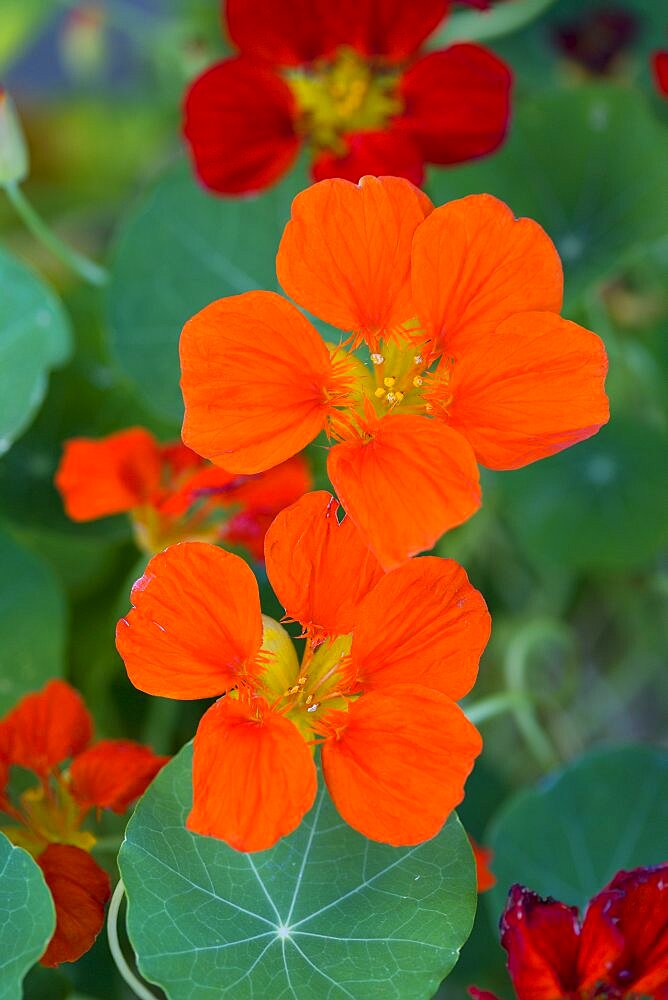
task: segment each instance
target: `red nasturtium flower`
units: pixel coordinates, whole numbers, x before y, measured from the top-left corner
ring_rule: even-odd
[[[425,163],[453,164],[492,152],[504,139],[509,117],[510,70],[496,55],[476,44],[459,44],[420,56],[419,48],[447,14],[448,0],[413,0],[409,3],[376,0],[226,0],[226,25],[240,54],[213,65],[193,82],[186,96],[184,130],[199,178],[209,189],[226,194],[259,190],[274,182],[290,168],[304,140],[311,150],[313,180],[336,176],[355,180],[366,173],[389,173],[421,183]]]
[[[136,427],[99,439],[76,438],[67,441],[55,479],[68,515],[75,521],[86,521],[117,513],[129,512],[139,548],[152,554],[177,541],[190,539],[221,540],[246,547],[255,558],[262,559],[264,535],[275,515],[309,489],[311,482],[307,464],[302,456],[295,456],[264,474],[244,476],[213,466],[179,442],[162,445],[145,429]]]
[[[559,316],[562,299],[562,271],[558,254],[544,230],[530,219],[515,219],[507,205],[488,195],[473,195],[434,209],[428,198],[404,179],[364,177],[359,185],[337,179],[320,182],[297,196],[278,251],[277,272],[282,286],[299,306],[351,335],[345,345],[329,346],[299,310],[275,293],[257,291],[218,300],[187,322],[181,338],[182,388],[185,402],[184,441],[198,453],[238,473],[257,473],[289,458],[324,430],[335,443],[328,456],[328,473],[343,506],[386,569],[431,546],[445,531],[468,519],[481,504],[477,462],[492,469],[516,469],[593,435],[609,417],[604,385],[608,359],[598,336]],[[350,352],[363,341],[371,352],[368,367]]]
[[[605,888],[591,900],[582,919],[575,908],[550,898],[544,899],[520,885],[512,886],[501,922],[501,942],[508,955],[508,968],[518,1000],[668,1000],[668,862],[658,866],[619,872]],[[469,993],[477,1000],[497,1000],[492,994],[472,988]]]
[[[660,50],[653,53],[651,61],[652,72],[654,80],[658,93],[664,97],[668,97],[668,50]]]
[[[25,696],[0,722],[0,810],[16,824],[1,828],[13,843],[27,850],[37,861],[53,897],[56,911],[56,930],[40,963],[51,966],[76,960],[90,948],[103,925],[105,904],[111,895],[108,875],[89,854],[95,843],[95,834],[82,827],[91,810],[108,809],[121,814],[141,795],[168,758],[155,755],[149,748],[128,740],[101,740],[91,745],[93,722],[79,694],[64,681],[52,680],[39,692]],[[40,781],[12,800],[8,786],[12,764],[32,772]]]
[[[473,852],[476,865],[477,877],[477,888],[479,893],[485,892],[492,888],[496,883],[496,879],[490,867],[490,863],[493,857],[493,853],[491,849],[478,844],[469,833],[469,841]]]
[[[186,825],[195,832],[218,837],[244,852],[266,849],[296,828],[315,800],[317,782],[313,747],[321,743],[323,774],[337,809],[348,823],[369,838],[396,845],[415,844],[435,835],[463,795],[463,785],[481,748],[481,737],[455,702],[471,689],[491,625],[485,603],[456,562],[432,557],[418,558],[385,575],[349,518],[337,519],[337,503],[326,491],[309,494],[277,516],[265,539],[267,574],[290,619],[300,622],[307,640],[301,665],[289,636],[278,622],[262,616],[256,580],[240,558],[205,543],[181,543],[154,557],[132,591],[133,610],[117,626],[117,645],[134,686],[150,694],[186,700],[228,693],[204,714],[194,739],[193,806]]]

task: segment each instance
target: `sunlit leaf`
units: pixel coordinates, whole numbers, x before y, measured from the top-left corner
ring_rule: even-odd
[[[55,912],[52,898],[39,868],[27,852],[11,844],[4,834],[0,833],[0,1000],[20,1000],[22,993],[21,985],[24,976],[31,967],[43,954],[55,928]]]
[[[428,1000],[455,963],[459,949],[470,931],[475,909],[474,872],[466,837],[454,814],[435,839],[410,849],[397,849],[367,841],[341,821],[324,789],[298,830],[271,850],[252,855],[239,853],[217,840],[195,836],[183,828],[191,800],[191,751],[188,746],[162,772],[141,801],[129,825],[119,861],[129,900],[128,927],[143,975],[164,988],[171,1000],[197,1000],[211,996],[235,998],[299,996],[300,1000],[348,998],[352,1000]]]
[[[68,319],[57,297],[35,274],[4,250],[0,250],[0,454],[6,451],[27,426],[43,400],[47,386],[49,369],[66,361],[70,348],[70,331]]]
[[[488,839],[495,853],[493,867],[498,881],[490,896],[495,919],[503,908],[509,886],[516,881],[544,896],[550,895],[571,905],[582,906],[607,883],[617,871],[662,862],[668,857],[668,752],[649,746],[598,749],[575,761],[534,788],[519,793],[507,803],[493,822]]]

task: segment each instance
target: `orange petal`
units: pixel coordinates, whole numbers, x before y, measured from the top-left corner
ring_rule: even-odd
[[[452,401],[448,413],[448,423],[467,438],[481,463],[495,469],[517,468],[563,449],[596,433],[609,417],[608,400],[604,390],[607,360],[604,344],[595,334],[552,313],[519,313],[500,325],[492,336],[479,339],[471,350],[455,361],[451,380]]]
[[[306,495],[278,515],[267,533],[265,541],[265,557],[268,577],[288,616],[297,621],[312,634],[344,635],[350,633],[357,619],[360,602],[383,575],[382,568],[363,540],[349,516],[340,521],[337,516],[338,502],[325,490]]]
[[[56,966],[63,962],[74,962],[90,949],[103,925],[105,905],[111,894],[109,877],[87,852],[73,846],[57,844],[50,844],[39,856],[37,860],[54,901],[56,912],[56,931],[40,961],[43,966]]]
[[[370,427],[368,439],[346,441],[331,449],[328,458],[329,476],[344,507],[385,569],[394,567],[419,552],[431,548],[444,532],[463,522],[477,510],[481,502],[478,471],[472,450],[464,438],[441,422],[414,415],[384,416]]]
[[[339,329],[355,332],[373,344],[379,337],[413,317],[410,282],[410,258],[413,233],[432,208],[430,200],[408,181],[401,178],[366,176],[357,185],[341,178],[324,180],[303,191],[293,200],[291,220],[286,227],[277,256],[277,274],[282,287],[298,304]]]
[[[199,725],[194,743],[193,774],[193,807],[186,824],[192,832],[223,839],[235,849],[248,852],[269,849],[281,837],[293,832],[313,803],[317,788],[317,777],[311,751],[292,722],[269,710],[263,700],[241,701],[229,696],[220,700],[205,713]]]
[[[493,857],[493,853],[492,849],[479,845],[469,833],[468,835],[469,841],[473,852],[476,865],[477,881],[477,886],[478,894],[490,890],[496,883],[496,878],[490,869],[489,865]]]
[[[456,701],[469,692],[476,679],[479,660],[490,635],[491,620],[482,596],[469,582],[465,571],[455,561],[433,557],[422,557],[410,561],[392,571],[379,581],[359,608],[350,656],[357,670],[360,683],[365,690],[383,688],[389,685],[409,682],[437,690]]]
[[[336,736],[326,742],[322,749],[323,772],[335,805],[345,820],[366,837],[397,846],[412,845],[431,838],[439,831],[450,813],[463,798],[465,781],[482,746],[480,735],[456,704],[439,692],[416,685],[404,684],[364,694],[341,716],[345,721]]]
[[[255,659],[262,643],[262,624],[258,589],[253,573],[242,559],[212,545],[199,542],[185,542],[170,547],[150,560],[143,577],[133,586],[131,598],[134,608],[118,624],[116,634],[117,647],[133,685],[147,693],[178,699],[193,699],[214,696],[238,683],[239,679],[258,669]]]
[[[150,748],[129,740],[102,740],[74,758],[70,770],[71,790],[79,805],[85,808],[97,807],[109,809],[117,813],[123,813],[146,789],[158,772],[168,761],[169,757],[156,755]]]
[[[92,720],[79,693],[63,680],[51,680],[41,691],[27,695],[2,720],[3,741],[8,764],[15,764],[30,770],[41,776],[46,776],[59,764],[83,751],[92,737]]]
[[[250,292],[213,302],[187,322],[181,335],[180,348],[185,415],[182,437],[191,448],[232,472],[253,473],[275,466],[304,448],[323,428],[330,405],[327,398],[333,379],[330,353],[316,330],[291,304],[271,292]]]
[[[412,286],[414,303],[426,334],[440,350],[460,354],[479,336],[492,333],[498,324],[516,312],[535,310],[558,312],[561,306],[563,285],[561,262],[553,244],[542,228],[530,219],[516,219],[505,204],[489,194],[469,196],[438,207],[416,232],[413,248]]]
[[[252,476],[239,476],[230,485],[225,494],[226,503],[238,505],[243,509],[247,509],[277,512],[298,499],[310,489],[312,481],[309,465],[303,455],[298,455],[262,473]]]
[[[160,485],[161,467],[161,450],[152,435],[142,428],[132,428],[98,440],[77,438],[65,442],[64,453],[55,477],[55,483],[61,495],[68,516],[77,521],[85,521],[130,510],[144,503]]]

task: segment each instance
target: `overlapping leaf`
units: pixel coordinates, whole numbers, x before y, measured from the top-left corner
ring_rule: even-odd
[[[20,848],[14,847],[4,835],[0,832],[0,1000],[20,1000],[22,993],[21,986],[24,975],[44,952],[55,928],[55,912],[52,898],[39,868],[30,855]]]

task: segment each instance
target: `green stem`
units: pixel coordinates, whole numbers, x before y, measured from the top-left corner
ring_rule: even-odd
[[[491,10],[475,12],[471,11],[460,11],[453,14],[447,21],[443,30],[432,38],[430,47],[462,41],[477,41],[498,38],[516,31],[530,23],[555,4],[557,0],[508,0]]]
[[[93,850],[103,852],[117,854],[123,841],[123,836],[119,835],[109,835],[96,838]]]
[[[527,701],[526,694],[515,692],[504,692],[481,699],[469,705],[464,704],[463,709],[471,724],[478,725],[490,719],[507,712],[515,712],[519,705]]]
[[[41,242],[58,258],[89,283],[98,286],[106,284],[109,276],[104,269],[86,257],[71,248],[58,237],[36,211],[19,186],[15,183],[4,185],[4,191],[17,213],[31,233]]]
[[[175,734],[181,709],[180,702],[168,698],[154,697],[149,702],[146,715],[146,719],[143,729],[144,742],[152,748],[156,753],[164,754],[173,753],[173,738]]]
[[[113,894],[109,907],[107,919],[107,933],[110,950],[117,968],[121,976],[139,1000],[157,1000],[156,995],[150,991],[135,975],[130,968],[121,950],[118,934],[118,915],[121,903],[125,893],[125,888],[122,879],[120,879]]]

